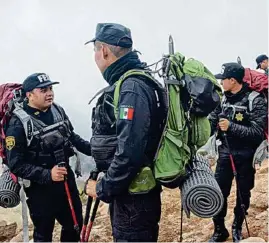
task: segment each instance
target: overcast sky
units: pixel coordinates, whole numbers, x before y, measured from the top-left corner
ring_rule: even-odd
[[[35,72],[45,72],[54,80],[62,82],[55,89],[55,101],[64,107],[74,126],[77,133],[86,138],[90,138],[90,108],[87,104],[89,100],[98,90],[106,85],[94,62],[92,45],[84,46],[85,42],[94,36],[97,22],[116,22],[125,25],[131,29],[134,42],[134,47],[142,53],[141,59],[149,64],[158,60],[164,54],[168,52],[168,35],[172,34],[175,44],[175,49],[188,57],[194,57],[202,61],[213,72],[218,72],[223,62],[236,61],[237,55],[241,56],[242,61],[245,66],[255,68],[255,59],[257,55],[264,53],[268,54],[268,2],[264,0],[176,0],[172,1],[142,0],[129,1],[125,0],[103,0],[99,1],[81,0],[0,0],[0,82],[21,82],[29,75]]]

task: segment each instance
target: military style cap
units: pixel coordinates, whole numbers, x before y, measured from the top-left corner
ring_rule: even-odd
[[[114,23],[98,23],[96,29],[96,33],[94,38],[89,41],[85,43],[85,45],[92,42],[98,41],[106,43],[114,46],[118,46],[126,48],[128,48],[132,47],[133,42],[132,40],[131,33],[130,29],[122,25]]]

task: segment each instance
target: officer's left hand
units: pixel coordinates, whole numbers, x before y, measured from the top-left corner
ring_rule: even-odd
[[[96,190],[96,184],[97,182],[93,180],[88,180],[86,187],[86,193],[87,195],[92,197],[95,198],[97,197]]]
[[[219,122],[219,126],[221,130],[222,131],[226,132],[228,130],[230,122],[228,122],[230,121],[224,118],[221,118]]]

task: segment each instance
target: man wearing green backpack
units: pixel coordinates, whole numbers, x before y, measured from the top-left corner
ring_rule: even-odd
[[[98,23],[96,30],[96,37],[89,42],[94,42],[95,61],[103,76],[109,85],[104,91],[98,100],[96,106],[93,110],[92,121],[93,134],[91,140],[92,155],[95,160],[97,169],[105,172],[104,176],[97,181],[89,180],[87,184],[86,191],[89,196],[96,197],[105,202],[110,204],[110,210],[112,229],[114,241],[123,242],[156,242],[158,237],[159,223],[161,211],[161,202],[160,197],[161,187],[156,184],[152,173],[153,161],[163,129],[162,125],[165,116],[164,107],[160,101],[162,89],[158,82],[153,80],[145,64],[140,61],[136,51],[131,50],[133,44],[130,30],[120,24],[108,23]]]

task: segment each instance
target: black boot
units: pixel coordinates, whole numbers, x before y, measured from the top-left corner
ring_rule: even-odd
[[[224,219],[219,220],[213,219],[214,225],[214,232],[212,236],[209,240],[208,242],[223,242],[227,240],[229,236],[229,233],[225,226],[224,221]]]
[[[242,216],[235,216],[232,226],[232,232],[233,242],[239,242],[241,241],[243,237],[242,236],[242,226],[244,219],[244,217]]]

